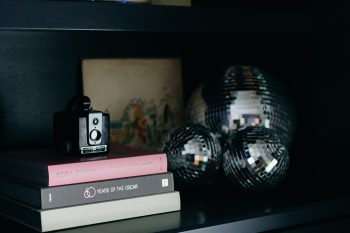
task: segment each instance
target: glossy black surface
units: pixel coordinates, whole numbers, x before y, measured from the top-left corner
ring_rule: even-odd
[[[311,232],[326,233],[330,233],[334,232],[341,233],[348,233],[350,228],[349,224],[350,218],[349,214],[345,216],[334,218],[332,218],[328,220],[318,221],[306,224],[296,226],[282,229],[269,231],[268,233],[307,233]]]
[[[220,31],[225,32],[268,32],[301,33],[311,31],[312,19],[308,9],[284,9],[280,10],[272,9],[259,10],[246,8],[236,9],[215,8],[217,9],[194,7],[173,7],[130,4],[121,4],[117,2],[105,1],[60,1],[56,0],[44,1],[7,1],[0,1],[0,29],[6,30],[7,29],[26,30],[30,29],[59,30],[88,30],[111,31],[150,31],[154,32],[158,31],[169,32],[175,31],[216,32]]]
[[[112,222],[56,231],[63,233],[94,232],[136,232],[229,232],[236,229],[240,232],[258,232],[294,226],[306,223],[321,221],[350,214],[350,199],[344,196],[320,197],[315,198],[314,194],[297,193],[268,193],[259,195],[253,194],[241,193],[223,186],[217,186],[213,190],[200,190],[188,192],[181,192],[182,206],[181,211]],[[3,232],[35,232],[35,231],[6,218],[0,216],[0,222],[3,229],[8,229]]]

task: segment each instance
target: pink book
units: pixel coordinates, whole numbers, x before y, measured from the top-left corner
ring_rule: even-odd
[[[167,172],[167,161],[166,154],[131,147],[117,143],[111,143],[109,154],[100,156],[90,157],[69,156],[60,154],[50,149],[28,150],[5,151],[0,153],[0,173],[26,181],[30,183],[42,186],[54,186],[95,181],[145,175]]]

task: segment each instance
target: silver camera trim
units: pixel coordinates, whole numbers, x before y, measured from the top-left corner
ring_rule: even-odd
[[[103,133],[102,131],[103,113],[101,112],[98,112],[94,113],[89,113],[88,116],[87,134],[88,140],[88,144],[91,145],[98,145],[102,143],[102,137]],[[100,132],[100,138],[97,140],[92,140],[90,137],[90,135],[93,130],[96,130]],[[94,119],[97,119],[97,124],[95,124],[93,123]]]

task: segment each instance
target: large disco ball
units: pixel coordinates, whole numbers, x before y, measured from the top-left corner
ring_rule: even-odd
[[[217,177],[220,168],[222,164],[222,152],[220,143],[217,137],[208,129],[201,125],[191,123],[187,123],[173,130],[168,136],[164,145],[163,151],[167,154],[169,170],[173,172],[176,185],[181,188],[187,188],[203,186],[207,186],[213,183]]]
[[[195,123],[201,124],[209,128],[214,132],[220,133],[224,135],[232,136],[241,127],[253,125],[257,125],[272,129],[279,134],[284,145],[290,145],[294,129],[294,113],[288,100],[282,90],[282,87],[256,67],[236,65],[227,68],[221,76],[213,77],[203,84],[198,87],[191,95],[187,108],[187,114],[190,120]]]
[[[228,176],[233,183],[244,190],[249,191],[263,191],[272,188],[281,182],[287,173],[289,162],[289,155],[287,149],[281,142],[278,135],[273,130],[258,126],[249,126],[239,130],[234,137],[230,139],[223,154],[223,167],[225,175]]]

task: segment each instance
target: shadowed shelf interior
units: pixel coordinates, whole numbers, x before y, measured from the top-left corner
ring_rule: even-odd
[[[210,75],[230,64],[247,64],[259,67],[267,71],[287,88],[296,113],[296,126],[292,144],[289,149],[290,165],[286,178],[276,189],[266,192],[249,193],[235,190],[223,176],[213,187],[190,190],[180,190],[181,200],[181,211],[64,230],[62,232],[121,232],[166,232],[230,232],[234,229],[244,232],[269,231],[349,215],[350,211],[349,191],[345,187],[348,182],[348,134],[350,126],[347,122],[346,106],[350,106],[348,91],[348,82],[345,78],[345,9],[340,5],[309,0],[308,4],[290,3],[284,7],[256,7],[246,4],[236,5],[228,4],[211,6],[209,2],[188,7],[162,6],[85,1],[0,1],[0,105],[1,147],[5,149],[22,149],[48,147],[52,146],[52,117],[54,112],[64,109],[67,102],[72,96],[82,93],[81,62],[83,58],[181,58],[184,105],[186,105],[193,90]],[[0,224],[11,232],[35,232],[30,229],[4,217],[0,217]]]

